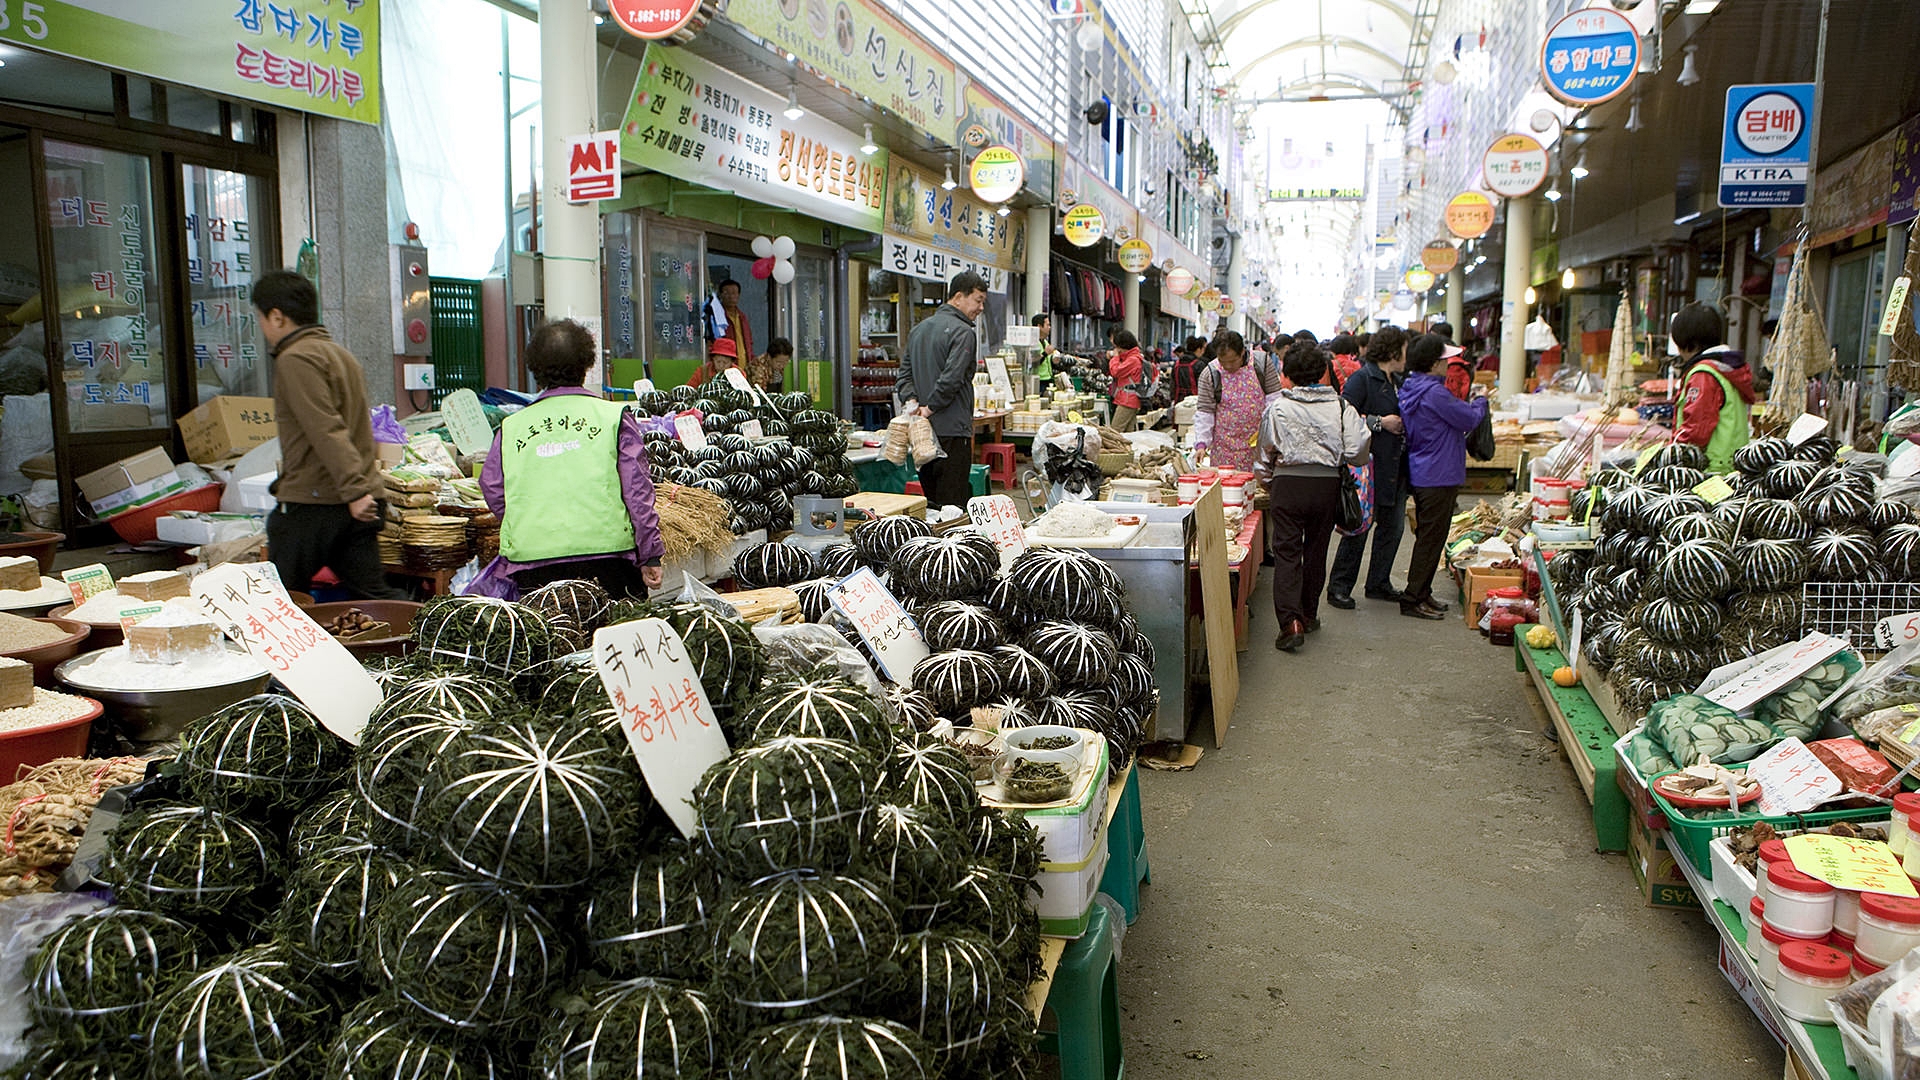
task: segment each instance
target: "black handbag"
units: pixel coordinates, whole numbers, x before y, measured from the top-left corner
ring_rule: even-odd
[[[1345,467],[1344,460],[1339,463],[1341,479],[1341,485],[1336,526],[1348,534],[1356,534],[1365,530],[1368,523],[1368,509],[1363,500],[1355,470]],[[1336,398],[1336,405],[1340,410],[1341,445],[1339,453],[1343,459],[1345,452],[1344,427],[1347,408],[1343,400]]]
[[[1478,461],[1489,461],[1493,459],[1497,451],[1491,418],[1490,409],[1482,418],[1467,438],[1466,447],[1469,456]]]

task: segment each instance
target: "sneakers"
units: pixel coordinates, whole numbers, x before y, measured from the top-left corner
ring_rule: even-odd
[[[1356,607],[1356,603],[1350,595],[1328,592],[1327,601],[1332,607],[1342,610],[1352,610]]]
[[[1275,642],[1276,650],[1291,652],[1296,651],[1305,642],[1306,628],[1302,621],[1296,619],[1288,622],[1278,635]]]
[[[1402,600],[1400,607],[1400,613],[1404,616],[1436,621],[1446,618],[1444,611],[1434,606],[1431,601],[1423,601]]]

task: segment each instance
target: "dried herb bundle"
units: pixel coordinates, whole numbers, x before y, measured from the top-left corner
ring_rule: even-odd
[[[282,948],[271,944],[245,949],[200,972],[158,1001],[148,1038],[151,1052],[151,1076],[159,1080],[218,1080],[298,1074],[317,1051],[331,1005],[316,988],[304,980]]]
[[[309,966],[335,973],[349,973],[357,964],[373,913],[408,871],[404,863],[386,849],[367,844],[356,847],[334,847],[300,865],[291,877],[288,894],[276,916],[276,935],[292,955]]]
[[[851,1007],[874,990],[868,983],[886,983],[900,932],[886,896],[877,887],[859,879],[803,871],[770,876],[744,889],[714,924],[714,981],[748,1014],[771,1020]]]
[[[543,1009],[551,982],[566,971],[563,940],[545,918],[503,887],[444,872],[425,872],[403,880],[385,899],[374,919],[374,951],[378,972],[400,997],[440,1023],[464,1029],[482,1030],[527,1019]]]
[[[720,1048],[724,1038],[705,994],[682,983],[646,978],[598,986],[587,998],[586,1008],[543,1044],[539,1057],[542,1074],[547,1080],[645,1080],[649,1078],[698,1078],[722,1076],[725,1065]]]
[[[150,1007],[158,994],[178,978],[178,973],[198,968],[202,940],[194,929],[165,915],[112,906],[71,919],[48,937],[30,960],[27,971],[33,1022],[68,1047],[81,1048],[143,1037],[148,1025]]]
[[[504,681],[469,673],[444,671],[414,678],[394,689],[370,717],[368,730],[393,728],[399,720],[410,717],[428,717],[458,723],[476,723],[515,704],[516,696],[512,687]]]
[[[965,866],[972,857],[970,845],[953,826],[944,811],[932,807],[885,804],[874,806],[867,816],[863,836],[862,861],[875,880],[887,881],[909,920],[932,910],[951,884],[958,865]]]
[[[352,847],[370,842],[373,826],[371,811],[352,787],[344,787],[319,799],[295,820],[290,836],[289,855],[294,865],[298,866],[322,852],[335,847]]]
[[[582,923],[590,958],[597,969],[624,979],[645,976],[701,977],[710,958],[708,919],[718,902],[718,881],[691,848],[680,845],[673,849],[649,852],[634,863],[630,874],[614,871],[601,875],[583,910]]]
[[[1027,902],[1023,884],[993,868],[975,865],[960,873],[930,917],[908,923],[909,929],[969,930],[984,935],[1009,978],[1025,986],[1039,976],[1039,919]]]
[[[962,754],[944,741],[930,736],[914,736],[900,742],[887,757],[882,769],[879,789],[892,799],[905,804],[931,807],[944,815],[948,823],[958,828],[980,803],[970,764]]]
[[[528,713],[467,730],[448,743],[433,776],[436,787],[422,822],[437,833],[445,853],[461,867],[492,879],[528,889],[572,887],[590,879],[602,863],[629,841],[646,805],[644,787],[630,751],[614,745],[595,729]]]
[[[590,646],[594,632],[605,624],[603,620],[612,604],[612,599],[605,589],[593,581],[574,579],[553,582],[525,594],[520,602],[545,617],[559,642],[558,648],[562,653],[582,650]]]
[[[432,773],[450,744],[469,728],[463,721],[448,717],[406,712],[395,714],[368,728],[356,755],[353,777],[354,786],[370,814],[369,823],[374,840],[414,852],[423,851],[434,841],[432,835],[424,831],[421,820],[434,783]]]
[[[295,698],[267,693],[243,700],[196,721],[184,734],[178,760],[186,767],[185,786],[194,799],[218,810],[262,814],[298,810],[338,784],[352,753],[349,745],[323,727],[315,715]]]
[[[744,742],[742,728],[735,720],[736,711],[758,691],[765,672],[765,659],[762,647],[746,622],[722,614],[700,603],[672,604],[665,616],[686,645],[687,652],[730,743]]]
[[[749,879],[772,872],[805,869],[833,871],[845,868],[851,861],[863,817],[870,802],[870,779],[875,770],[874,756],[852,744],[826,739],[785,736],[749,746],[713,766],[702,779],[695,795],[701,842],[723,872]]]
[[[1009,813],[982,805],[971,814],[966,831],[978,864],[1006,873],[1020,889],[1031,885],[1038,874],[1043,852],[1043,844],[1037,828],[1024,814]]]
[[[885,753],[894,744],[895,728],[886,720],[876,699],[853,684],[838,677],[820,676],[784,680],[770,684],[742,708],[739,725],[752,731],[752,741],[757,742],[784,735],[806,736],[841,740],[865,747],[876,753]]]
[[[375,999],[364,1002],[347,1015],[326,1053],[325,1080],[503,1080],[511,1074],[484,1045],[438,1025],[424,1022],[418,1013],[402,1005]]]
[[[457,666],[476,673],[510,681],[535,674],[555,656],[556,641],[553,628],[543,615],[524,605],[483,597],[451,597],[430,603],[416,615],[413,632],[419,655],[429,661]]]
[[[934,1074],[926,1044],[911,1030],[891,1021],[822,1017],[781,1024],[755,1034],[736,1056],[731,1075],[738,1080],[924,1080]]]
[[[121,903],[182,918],[227,918],[245,920],[263,914],[273,902],[284,868],[284,856],[278,841],[263,830],[234,816],[202,807],[170,806],[130,813],[114,828],[101,877],[113,886]]]
[[[933,1061],[944,1075],[953,1063],[980,1055],[994,1029],[995,1006],[999,998],[1012,991],[990,945],[977,934],[924,931],[902,936],[898,956],[905,990],[885,1005],[885,1014],[920,1033],[933,1055]]]

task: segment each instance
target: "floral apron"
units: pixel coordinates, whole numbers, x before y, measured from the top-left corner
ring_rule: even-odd
[[[1266,403],[1259,376],[1251,362],[1231,372],[1218,368],[1221,381],[1220,402],[1216,409],[1213,441],[1209,449],[1211,462],[1215,467],[1251,472],[1255,458],[1255,446]]]

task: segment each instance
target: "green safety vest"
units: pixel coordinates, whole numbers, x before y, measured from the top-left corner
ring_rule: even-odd
[[[1749,406],[1731,382],[1710,363],[1700,363],[1690,369],[1683,383],[1682,392],[1675,411],[1674,430],[1678,431],[1683,421],[1685,400],[1684,383],[1691,380],[1692,373],[1704,370],[1720,382],[1723,392],[1723,403],[1715,429],[1705,449],[1708,473],[1723,474],[1733,470],[1733,455],[1750,439]]]
[[[501,448],[506,512],[501,525],[500,552],[509,561],[522,563],[561,557],[624,553],[635,549],[635,532],[623,495],[616,450],[624,405],[581,395],[562,395],[543,399],[506,418],[501,427]]]

